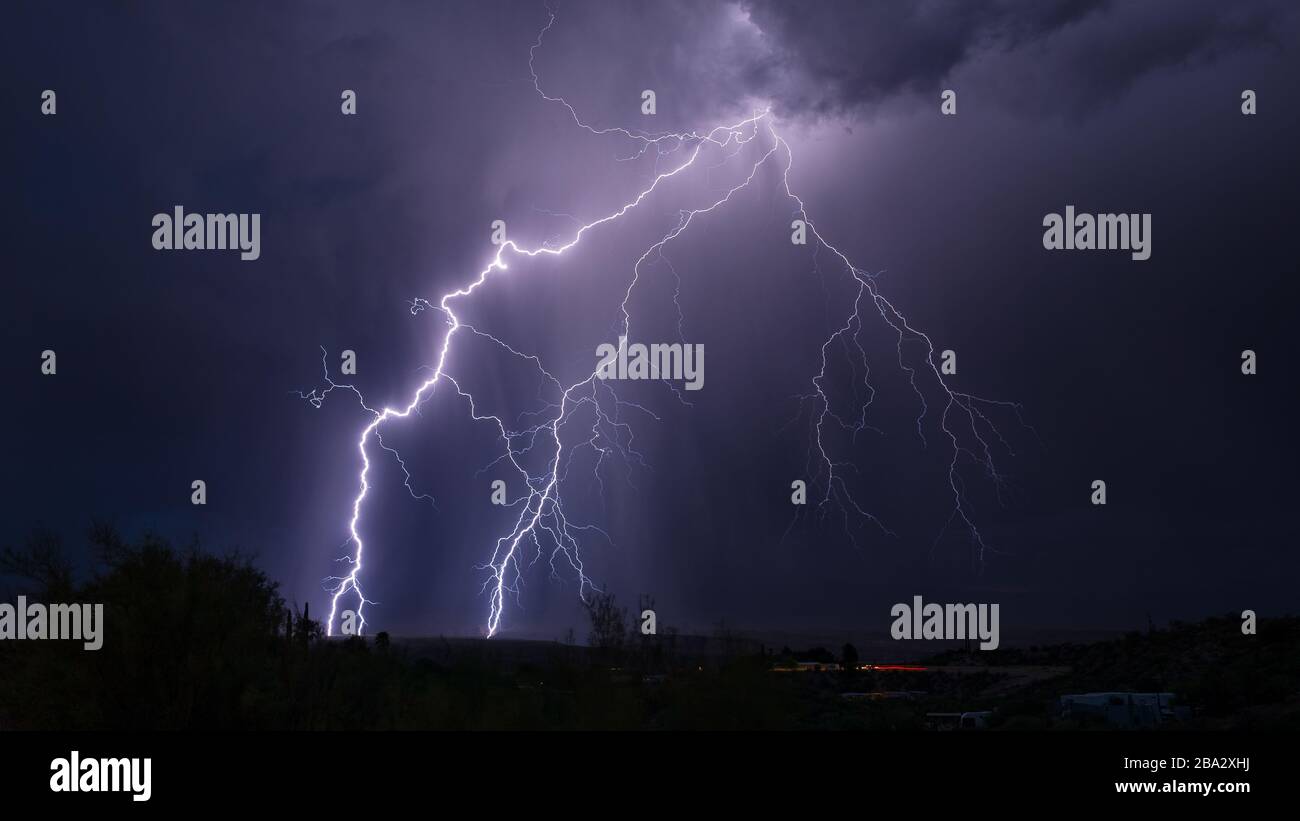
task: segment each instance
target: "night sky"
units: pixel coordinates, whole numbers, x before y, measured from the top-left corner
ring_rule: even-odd
[[[778,154],[746,186],[644,263],[630,306],[640,340],[675,341],[677,277],[684,339],[706,348],[705,386],[684,405],[661,383],[624,383],[625,417],[644,461],[577,455],[563,486],[568,515],[610,534],[586,533],[581,554],[588,577],[627,603],[652,593],[661,625],[887,630],[894,601],[1000,602],[1005,634],[1028,628],[1130,628],[1251,608],[1266,616],[1295,611],[1297,573],[1295,351],[1300,9],[1287,2],[622,3],[565,1],[535,58],[540,84],[597,130],[704,131],[764,107],[794,156],[789,181],[819,229],[937,349],[958,352],[952,389],[1021,405],[1024,425],[1005,407],[990,410],[1001,493],[968,458],[958,468],[972,517],[988,546],[981,560],[961,525],[945,528],[952,500],[935,386],[918,436],[919,401],[898,361],[898,337],[868,305],[859,336],[876,394],[857,439],[835,434],[855,498],[894,535],[858,518],[811,510],[791,527],[790,481],[808,478],[809,394],[824,343],[853,310],[854,281],[828,250],[793,246]],[[4,264],[0,544],[17,544],[41,525],[61,532],[85,569],[82,535],[93,520],[251,553],[291,600],[328,608],[323,578],[340,571],[360,463],[356,440],[371,419],[351,392],[333,391],[318,410],[298,395],[323,386],[321,347],[336,382],[354,382],[370,407],[404,406],[435,363],[447,326],[437,312],[409,309],[470,282],[492,258],[491,221],[505,219],[511,240],[532,248],[618,209],[690,150],[662,157],[619,134],[593,135],[533,88],[528,56],[549,11],[528,3],[19,4],[3,11]],[[413,416],[382,428],[433,505],[411,498],[396,460],[372,445],[372,489],[363,514],[369,627],[399,633],[480,635],[488,614],[483,564],[516,515],[488,502],[499,443],[445,382]],[[613,341],[634,263],[680,219],[740,183],[772,143],[764,130],[749,143],[703,153],[697,165],[559,258],[515,259],[457,311],[571,383],[594,367],[596,345]],[[467,334],[456,336],[448,371],[494,413],[539,411],[539,380],[527,363]],[[261,213],[261,259],[242,262],[234,251],[154,251],[151,217],[179,205],[190,211]],[[504,610],[503,635],[551,637],[584,620],[568,563],[552,578],[545,550]],[[1152,214],[1152,253],[1044,251],[1042,218],[1065,210]],[[867,396],[837,340],[826,380],[835,411],[851,418]],[[342,350],[357,351],[357,377],[337,373]],[[208,482],[208,505],[190,505],[192,480]],[[1259,374],[1241,374],[1241,350],[1258,352]],[[956,117],[939,113],[944,88],[958,92]],[[1242,89],[1258,93],[1258,115],[1240,113]],[[42,350],[58,353],[58,375],[40,374]],[[41,115],[41,90],[57,91],[57,115]],[[357,115],[340,113],[341,90],[357,91]],[[640,114],[642,89],[656,90],[656,116]],[[1089,503],[1094,479],[1108,482],[1107,505]]]

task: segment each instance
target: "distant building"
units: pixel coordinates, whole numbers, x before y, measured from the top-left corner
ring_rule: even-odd
[[[1101,721],[1109,726],[1123,728],[1135,728],[1154,727],[1167,721],[1186,717],[1187,709],[1174,706],[1175,694],[1166,692],[1161,693],[1105,692],[1064,695],[1060,697],[1060,713],[1062,717],[1083,720]]]
[[[841,669],[840,664],[835,662],[809,661],[801,661],[797,663],[797,670],[805,672],[833,672]]]
[[[925,722],[927,729],[938,731],[967,730],[978,730],[987,729],[989,721],[993,716],[993,711],[969,711],[945,713],[937,712],[927,713]]]
[[[868,700],[872,701],[893,700],[913,700],[928,695],[923,691],[872,691],[870,692],[847,692],[841,693],[841,698],[848,700]]]

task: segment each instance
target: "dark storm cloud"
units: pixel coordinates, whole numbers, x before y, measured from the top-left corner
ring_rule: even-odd
[[[993,498],[979,510],[1004,549],[980,583],[1035,592],[1015,618],[1044,624],[1145,624],[1144,613],[1202,616],[1208,607],[1281,607],[1295,574],[1295,524],[1283,514],[1296,492],[1285,354],[1252,391],[1229,379],[1244,345],[1284,352],[1293,268],[1296,70],[1282,48],[1296,41],[1293,6],[1262,3],[658,3],[563,0],[535,66],[548,93],[564,96],[592,126],[679,130],[725,122],[769,98],[783,116],[779,123],[795,154],[795,187],[837,246],[871,270],[888,269],[882,288],[917,324],[962,353],[973,389],[1023,403],[1050,448],[1027,444],[1010,471],[1027,496],[1002,512]],[[412,296],[435,298],[479,271],[488,253],[488,226],[498,216],[521,241],[569,233],[573,220],[540,218],[546,212],[591,219],[617,208],[647,184],[657,156],[621,163],[638,146],[578,130],[563,108],[536,96],[527,70],[530,47],[548,16],[543,0],[422,4],[91,4],[74,15],[45,6],[18,6],[1,50],[0,108],[15,114],[1,222],[12,277],[0,307],[10,353],[0,357],[0,381],[19,399],[2,409],[7,440],[1,492],[15,514],[0,529],[0,545],[44,520],[76,531],[95,515],[177,536],[199,532],[211,548],[241,544],[315,614],[325,601],[320,578],[337,570],[358,475],[357,435],[369,418],[342,390],[318,411],[295,393],[320,384],[320,347],[359,351],[359,383],[372,403],[406,402],[443,333],[432,312],[414,316],[406,305]],[[788,243],[788,204],[774,174],[760,174],[751,192],[701,221],[669,249],[674,270],[649,264],[637,319],[669,316],[671,272],[679,273],[690,342],[708,343],[710,403],[679,407],[665,396],[652,407],[666,421],[638,420],[637,442],[654,470],[610,474],[609,509],[590,501],[591,519],[619,537],[584,554],[592,576],[631,603],[641,591],[659,597],[661,623],[875,625],[890,603],[970,583],[966,563],[928,564],[945,511],[931,515],[944,455],[910,438],[915,414],[891,338],[877,338],[886,439],[863,441],[871,507],[908,539],[871,539],[868,551],[851,550],[833,525],[779,540],[788,523],[783,494],[808,447],[780,398],[807,391],[807,369],[827,333],[811,263]],[[388,441],[407,453],[419,489],[439,498],[437,509],[412,501],[392,460],[376,460],[374,494],[365,513],[376,630],[476,632],[486,608],[476,568],[501,524],[487,504],[482,466],[493,457],[484,429],[444,392]],[[650,197],[634,219],[593,232],[564,263],[515,266],[465,306],[522,348],[558,350],[565,366],[592,359],[566,310],[600,320],[618,315],[575,284],[585,275],[618,289],[639,253],[748,154]],[[1042,255],[1039,219],[1070,201],[1155,212],[1161,240],[1135,277],[1096,258]],[[264,256],[254,264],[212,255],[153,253],[149,217],[176,204],[262,214]],[[511,628],[563,627],[582,619],[572,588],[545,582],[544,561],[532,572]],[[467,345],[454,362],[501,394],[517,372]],[[875,121],[855,135],[836,127],[784,130],[784,120],[840,117]],[[1103,519],[1085,506],[1087,481],[1104,476],[1118,496]],[[937,90],[959,88],[964,116],[937,122]],[[42,349],[59,349],[60,376],[46,379],[34,366]],[[1235,111],[1241,88],[1261,89],[1257,118]],[[41,88],[58,88],[59,115],[36,113]],[[210,482],[205,510],[188,504],[196,476]],[[340,89],[359,92],[359,116],[339,112]],[[650,119],[639,111],[643,89],[656,89],[660,111]],[[1099,151],[1116,133],[1132,138],[1123,151]],[[898,117],[898,107],[923,105],[932,116]],[[1087,122],[1054,122],[1062,111],[1087,113]]]
[[[1015,0],[984,4],[949,1],[925,3],[865,2],[858,0],[796,4],[774,0],[745,0],[742,6],[762,33],[763,53],[752,56],[748,73],[784,113],[820,115],[852,113],[901,95],[936,92],[955,75],[990,58],[1000,62],[1011,98],[1051,96],[1060,106],[1038,105],[1033,107],[1090,106],[1126,89],[1143,76],[1158,69],[1211,61],[1247,48],[1279,42],[1295,11],[1292,6],[1274,3],[1233,5],[1211,2],[1181,3],[1111,3],[1104,0],[1056,0],[1050,3]],[[1051,78],[1047,85],[1037,81],[1044,75]]]
[[[770,75],[784,107],[798,112],[833,113],[882,100],[896,94],[933,88],[954,69],[981,50],[997,47],[1011,48],[1047,35],[1091,13],[1102,4],[1093,0],[1068,0],[1052,3],[1019,2],[988,4],[953,2],[910,4],[887,2],[837,2],[795,5],[769,0],[748,0],[744,5],[752,20],[763,32],[772,47]]]
[[[1294,5],[1180,4],[1177,15],[1155,5],[1134,4],[1080,25],[1076,31],[1064,32],[1054,42],[1058,54],[1054,61],[1056,73],[1067,78],[1070,96],[1089,107],[1127,90],[1145,75],[1164,69],[1205,65],[1254,48],[1281,46],[1284,29],[1294,23]]]

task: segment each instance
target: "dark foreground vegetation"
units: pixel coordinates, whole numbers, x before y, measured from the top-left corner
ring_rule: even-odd
[[[642,637],[611,597],[597,598],[589,609],[590,647],[571,642],[529,643],[529,653],[511,654],[502,642],[442,641],[436,654],[382,634],[368,638],[324,639],[320,623],[286,604],[274,583],[242,556],[215,557],[192,547],[180,551],[151,536],[130,544],[102,526],[90,534],[102,567],[91,580],[78,584],[55,539],[38,534],[23,548],[0,555],[0,572],[27,585],[21,592],[44,602],[101,602],[105,605],[103,649],[89,653],[73,641],[0,641],[0,729],[186,730],[377,729],[925,729],[939,712],[989,711],[988,728],[1049,729],[1079,727],[1058,713],[1059,694],[1116,690],[1176,692],[1187,710],[1172,727],[1300,729],[1300,618],[1261,620],[1257,636],[1242,636],[1238,618],[1218,618],[1112,641],[937,657],[922,671],[861,669],[853,649],[775,652],[724,636],[703,654],[671,634]]]

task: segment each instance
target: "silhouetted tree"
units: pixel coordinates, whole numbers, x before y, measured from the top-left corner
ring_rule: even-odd
[[[87,653],[78,642],[25,642],[0,661],[0,726],[27,726],[44,729],[179,729],[195,727],[240,728],[260,724],[272,706],[264,697],[277,687],[274,662],[286,644],[281,634],[286,608],[275,584],[241,555],[217,557],[201,553],[194,547],[178,553],[156,536],[148,535],[130,545],[109,528],[96,525],[89,538],[107,565],[86,584],[72,588],[69,573],[55,543],[42,536],[32,540],[25,552],[7,551],[5,567],[37,574],[50,586],[49,600],[103,604],[100,650]]]
[[[847,643],[842,647],[841,660],[842,669],[846,672],[856,671],[859,663],[859,655],[854,645],[850,643]]]
[[[0,554],[0,573],[24,578],[38,585],[37,593],[47,600],[65,599],[72,590],[73,584],[71,563],[64,556],[60,537],[52,531],[38,528],[27,540],[23,548],[6,547]]]
[[[589,644],[598,650],[604,662],[612,662],[620,658],[624,647],[628,629],[626,608],[617,607],[614,593],[593,592],[585,603],[591,627],[589,638]]]

